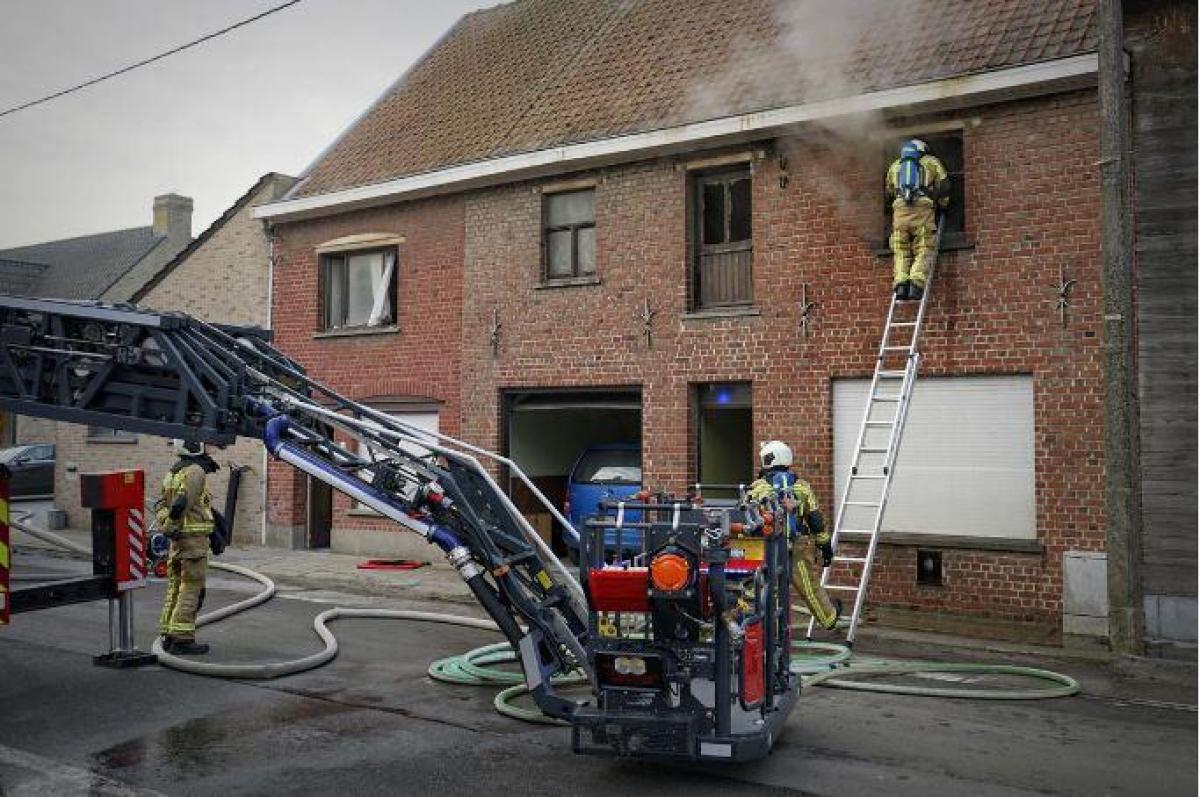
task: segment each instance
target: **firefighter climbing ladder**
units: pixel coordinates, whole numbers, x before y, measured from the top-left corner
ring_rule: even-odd
[[[861,424],[837,513],[832,540],[835,551],[840,550],[839,544],[842,533],[868,535],[865,556],[834,555],[833,566],[823,569],[821,584],[836,598],[844,594],[853,594],[854,602],[846,630],[846,644],[852,644],[861,618],[881,527],[921,357],[919,349],[920,334],[928,305],[940,246],[943,225],[939,223],[928,265],[925,292],[919,302],[899,301],[892,295]],[[810,618],[806,634],[811,639],[816,627],[815,619]],[[853,580],[855,566],[859,567],[857,583],[846,583],[845,579]],[[914,305],[916,309],[913,315],[906,309]]]

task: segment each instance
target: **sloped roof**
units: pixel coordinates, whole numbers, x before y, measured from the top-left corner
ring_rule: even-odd
[[[48,268],[45,264],[32,263],[0,257],[0,292],[16,295],[29,295],[32,288]]]
[[[38,279],[23,290],[15,290],[16,283],[10,283],[6,276],[0,276],[0,291],[10,293],[32,293],[42,296],[71,299],[97,299],[118,279],[167,238],[155,234],[152,227],[148,226],[54,241],[4,250],[0,250],[0,258],[42,265],[45,269]]]
[[[865,0],[834,4],[821,0],[520,0],[465,16],[317,160],[289,197],[311,196],[486,159],[732,115],[1061,58],[1096,50],[1095,0]]]
[[[261,177],[218,218],[211,225],[179,252],[167,263],[156,271],[154,275],[131,295],[130,300],[135,303],[139,302],[241,211],[267,188],[271,189],[267,194],[267,199],[275,199],[296,182],[297,178],[269,171]]]

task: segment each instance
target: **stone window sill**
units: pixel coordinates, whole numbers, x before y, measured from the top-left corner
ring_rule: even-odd
[[[742,306],[738,307],[728,307],[694,310],[681,315],[681,319],[686,321],[693,320],[699,320],[744,317],[753,317],[760,316],[761,312],[757,307],[749,306]]]
[[[598,276],[581,277],[547,280],[538,283],[534,286],[535,290],[540,290],[571,287],[581,286],[598,285],[602,283]]]
[[[399,327],[395,325],[386,325],[388,326],[360,327],[318,331],[313,333],[313,338],[318,339],[352,337],[391,334],[399,333]]]
[[[1043,544],[1037,539],[976,537],[961,535],[891,532],[880,533],[880,544],[919,548],[945,548],[1023,553],[1040,555],[1045,552]],[[850,542],[866,542],[870,536],[864,533],[843,533],[840,538]]]
[[[98,438],[85,438],[85,443],[89,445],[130,445],[138,443],[138,439],[135,435],[128,437]]]
[[[385,516],[381,513],[369,508],[357,507],[346,511],[346,515],[354,517],[373,518],[385,518]]]

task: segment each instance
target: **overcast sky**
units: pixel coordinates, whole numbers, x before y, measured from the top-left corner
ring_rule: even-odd
[[[299,173],[464,12],[498,4],[498,0],[307,0],[185,52],[67,96],[0,118],[0,248],[150,224],[153,196],[174,191],[194,198],[193,234],[198,234],[265,172]],[[283,0],[0,0],[0,111],[165,51],[279,4]]]

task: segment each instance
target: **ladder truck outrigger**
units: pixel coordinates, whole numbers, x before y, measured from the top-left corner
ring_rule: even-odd
[[[768,754],[799,694],[799,678],[791,670],[787,545],[751,506],[712,506],[662,495],[602,508],[611,514],[576,531],[510,460],[450,437],[422,430],[340,395],[306,375],[302,367],[271,346],[265,330],[211,324],[183,314],[151,312],[134,306],[0,296],[0,407],[16,413],[223,446],[241,437],[261,440],[273,457],[343,492],[440,548],[516,652],[532,699],[544,714],[570,723],[575,752],[743,762]],[[561,563],[505,493],[480,459],[504,467],[526,484],[581,546],[578,578]],[[553,678],[577,671],[587,675],[591,699],[574,699],[556,691]],[[625,510],[639,513],[637,522],[625,522]]]

